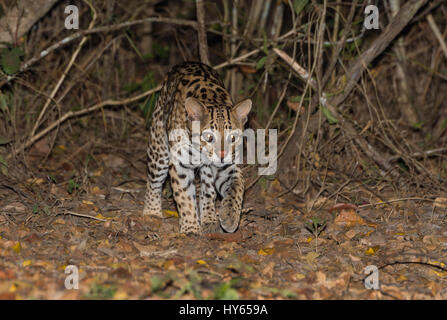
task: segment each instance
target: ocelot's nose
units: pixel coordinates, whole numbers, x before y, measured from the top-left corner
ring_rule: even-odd
[[[223,151],[219,151],[219,154],[221,159],[225,158],[225,151],[221,150]]]

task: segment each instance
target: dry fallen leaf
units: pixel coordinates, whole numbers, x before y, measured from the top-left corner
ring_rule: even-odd
[[[351,209],[343,209],[338,215],[335,219],[335,224],[339,225],[344,226],[350,227],[358,225],[368,225],[365,221],[361,216],[357,214],[355,210]]]
[[[177,249],[160,250],[156,250],[159,249],[159,246],[153,245],[141,245],[134,241],[133,243],[140,253],[140,256],[145,257],[164,257],[164,258],[172,256],[176,254],[177,254]]]
[[[380,248],[380,246],[372,246],[374,247],[369,247],[365,252],[366,255],[374,255]]]
[[[309,265],[314,265],[315,263],[316,258],[320,257],[319,256],[319,254],[314,251],[312,251],[308,253],[305,257],[306,260]]]
[[[259,255],[266,256],[273,254],[275,250],[275,248],[261,248],[258,252]]]
[[[447,198],[443,197],[437,197],[434,202],[434,206],[440,208],[447,208]]]
[[[263,269],[261,272],[264,276],[271,279],[273,276],[274,269],[275,263],[276,262],[270,261]]]
[[[170,210],[164,210],[163,212],[165,216],[179,218],[179,216],[178,212]]]
[[[252,74],[256,73],[257,70],[253,67],[248,65],[239,65],[239,69],[242,70],[240,71],[246,74]]]

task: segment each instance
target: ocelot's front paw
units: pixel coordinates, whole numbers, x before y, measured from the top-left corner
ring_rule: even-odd
[[[144,207],[143,211],[143,215],[154,216],[159,217],[163,217],[163,214],[161,208],[158,208]]]
[[[180,228],[180,233],[188,235],[192,234],[195,235],[199,235],[201,232],[200,227],[195,225],[181,225]]]
[[[240,219],[240,210],[238,209],[232,210],[231,208],[227,207],[221,207],[218,211],[218,215],[220,223],[220,225],[224,231],[228,233],[232,233],[235,232],[239,225]]]

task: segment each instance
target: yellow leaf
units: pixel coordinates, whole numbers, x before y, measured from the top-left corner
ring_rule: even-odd
[[[16,292],[17,288],[16,284],[12,284],[10,288],[9,287],[9,291],[13,293]]]
[[[309,243],[314,239],[312,237],[308,237],[306,240],[307,243]]]
[[[366,255],[374,255],[380,248],[380,246],[376,246],[368,248],[365,252]]]
[[[197,260],[196,263],[200,265],[204,265],[202,266],[208,267],[208,263],[206,261],[202,260]]]
[[[433,273],[442,278],[447,277],[447,272],[445,271],[441,271],[431,270]]]
[[[98,177],[102,176],[103,172],[104,172],[104,168],[102,167],[98,168],[98,169],[94,171],[92,175],[96,177]]]
[[[405,232],[396,232],[395,235],[404,236],[405,234]]]
[[[305,277],[305,275],[300,273],[296,273],[298,274],[293,275],[293,279],[294,281],[298,281],[304,279]]]
[[[127,292],[122,291],[118,290],[113,297],[114,300],[123,300],[128,298],[128,296]]]
[[[265,256],[273,254],[275,250],[275,248],[263,248],[258,251],[259,256],[260,255]]]
[[[36,184],[38,185],[43,183],[44,182],[46,181],[42,178],[31,178],[26,181],[31,184]]]
[[[99,195],[104,193],[98,186],[94,186],[91,190],[92,193],[96,195]]]
[[[447,198],[443,197],[438,197],[435,199],[434,206],[437,207],[442,208],[446,208],[447,206]]]
[[[23,260],[22,266],[26,267],[27,266],[31,265],[32,264],[31,260],[25,260],[24,262]]]
[[[164,214],[167,216],[176,217],[174,218],[179,218],[178,212],[169,210],[164,210]]]
[[[17,253],[21,253],[20,252],[22,248],[20,242],[18,242],[12,246],[13,251]]]
[[[370,230],[364,235],[367,237],[369,237],[371,234],[372,233],[376,230]]]
[[[437,265],[444,268],[446,265],[445,263],[439,261],[433,260],[429,260],[430,263],[433,264]]]
[[[104,217],[101,213],[98,213],[95,217],[99,219],[105,219],[103,220],[109,219],[109,220],[112,218],[108,217]]]
[[[91,201],[87,200],[82,200],[82,203],[88,205],[93,205],[95,204]]]
[[[57,146],[59,147],[58,148],[61,150],[65,151],[66,150],[66,146],[62,144]]]
[[[397,280],[399,282],[407,281],[409,279],[404,275],[400,275]]]
[[[162,265],[162,267],[166,270],[167,270],[172,266],[174,265],[174,261],[172,260],[169,260],[165,261]]]

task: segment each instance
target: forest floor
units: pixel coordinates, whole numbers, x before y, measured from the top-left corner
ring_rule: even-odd
[[[247,191],[244,206],[251,209],[242,216],[240,227],[236,234],[197,236],[178,235],[178,215],[167,187],[164,193],[165,219],[142,217],[144,190],[144,161],[132,161],[106,152],[95,155],[85,171],[83,181],[73,178],[72,156],[66,156],[64,146],[57,146],[46,163],[41,175],[23,177],[21,181],[5,179],[0,185],[0,299],[282,299],[447,299],[447,208],[439,201],[408,200],[334,210],[334,202],[321,197],[316,199],[325,205],[312,204],[315,209],[308,210],[309,202],[297,200],[291,193],[278,197],[284,190],[278,180],[271,180],[265,189],[258,186]],[[65,288],[66,278],[74,274],[69,265],[76,266],[79,273],[79,290]],[[365,286],[365,277],[378,280],[378,288],[368,290]],[[369,275],[365,271],[368,266],[376,266],[377,273]],[[394,199],[392,193],[385,198]]]

